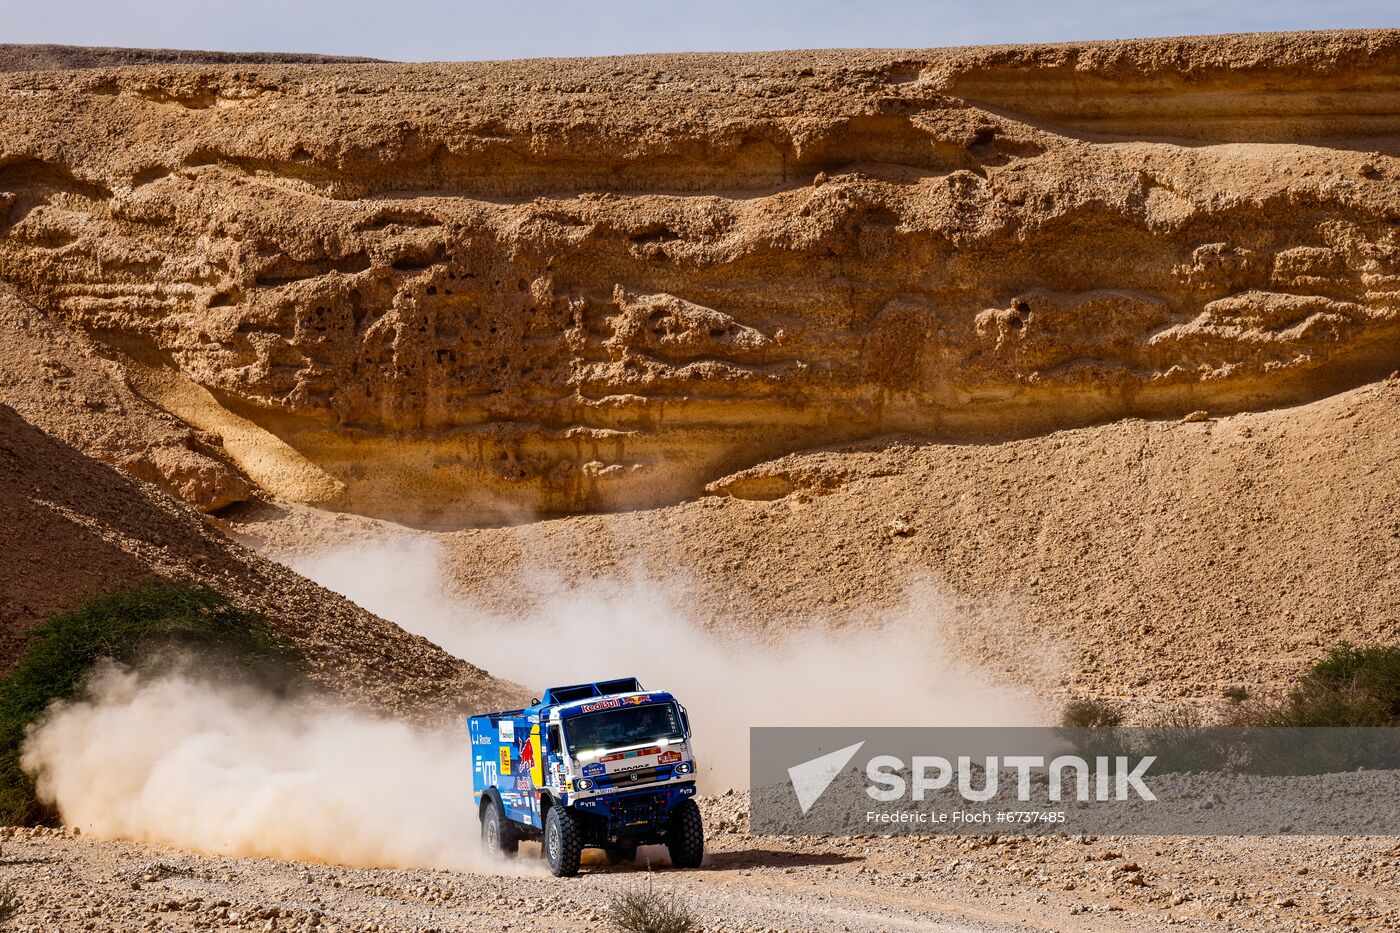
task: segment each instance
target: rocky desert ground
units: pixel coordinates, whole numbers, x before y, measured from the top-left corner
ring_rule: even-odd
[[[0,45],[0,665],[14,666],[34,625],[95,595],[163,577],[213,585],[300,647],[323,698],[430,728],[524,700],[555,672],[599,658],[559,640],[557,625],[623,614],[644,625],[658,587],[668,621],[633,641],[712,688],[689,702],[699,721],[712,697],[764,696],[764,681],[828,693],[878,686],[915,718],[976,716],[972,699],[851,647],[892,617],[911,658],[931,642],[958,676],[983,678],[1010,713],[1044,721],[1069,697],[1111,698],[1139,719],[1188,706],[1209,721],[1232,688],[1277,695],[1330,644],[1400,641],[1400,31],[1360,31],[921,51],[829,51],[410,65],[324,58]],[[183,827],[65,826],[0,832],[0,882],[18,893],[17,930],[605,930],[608,896],[642,883],[686,897],[711,930],[1400,930],[1400,851],[1394,838],[785,839],[749,835],[743,788],[714,772],[703,790],[711,851],[699,872],[591,865],[574,881],[550,879],[529,852],[511,868],[294,861]],[[827,639],[830,687],[774,648]]]
[[[25,891],[26,912],[18,930],[303,930],[307,931],[606,930],[611,895],[644,886],[687,899],[709,931],[927,931],[941,933],[1009,933],[1013,931],[1236,930],[1394,930],[1400,923],[1400,848],[1394,839],[1071,837],[1028,840],[1009,837],[954,839],[794,839],[747,835],[745,794],[705,800],[709,845],[706,865],[696,873],[670,870],[662,849],[640,855],[638,865],[608,866],[602,859],[565,885],[544,872],[535,846],[522,846],[521,862],[511,874],[340,868],[319,864],[204,856],[133,843],[91,840],[60,830],[19,830],[4,841],[5,875]]]

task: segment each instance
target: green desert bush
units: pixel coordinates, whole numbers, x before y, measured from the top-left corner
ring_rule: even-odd
[[[1400,726],[1400,645],[1359,647],[1344,643],[1334,649],[1313,667],[1307,680],[1322,688],[1344,693],[1355,692],[1364,695],[1366,708],[1374,720],[1369,725]]]
[[[297,681],[301,656],[293,644],[271,632],[262,616],[234,607],[227,598],[212,589],[184,582],[157,582],[88,600],[75,610],[54,617],[32,630],[25,653],[15,668],[0,683],[0,823],[17,824],[40,821],[47,816],[35,797],[33,785],[19,765],[26,728],[37,720],[53,701],[72,697],[97,662],[108,659],[127,664],[159,664],[162,659],[198,656],[202,674],[215,678],[257,679],[265,683],[285,685]]]
[[[639,887],[618,892],[612,896],[609,903],[608,918],[612,929],[618,933],[700,933],[702,926],[697,916],[688,903],[674,894],[653,892],[650,883],[644,888]]]
[[[1196,707],[1182,706],[1162,709],[1142,723],[1152,734],[1121,729],[1124,717],[1121,707],[1100,699],[1074,699],[1063,708],[1062,726],[1080,731],[1072,736],[1076,748],[1084,757],[1153,753],[1155,773],[1229,770],[1268,774],[1313,774],[1400,766],[1400,740],[1387,728],[1400,726],[1400,646],[1356,646],[1342,642],[1311,666],[1283,699],[1253,698],[1244,686],[1232,686],[1223,692],[1229,703],[1221,709],[1216,729],[1203,729],[1206,723]],[[1297,733],[1276,730],[1310,727],[1382,728],[1379,732],[1316,732],[1301,740]]]
[[[1334,647],[1305,674],[1297,686],[1281,701],[1243,704],[1226,717],[1226,724],[1233,726],[1314,727],[1383,727],[1400,726],[1400,646],[1375,646],[1359,647],[1344,643]]]

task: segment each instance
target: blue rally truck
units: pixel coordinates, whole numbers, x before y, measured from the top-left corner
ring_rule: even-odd
[[[698,868],[704,852],[703,825],[695,799],[695,767],[687,712],[670,693],[644,690],[634,677],[548,689],[541,700],[526,708],[470,717],[469,722],[473,762],[474,799],[480,819],[483,845],[491,855],[513,858],[521,840],[541,840],[546,861],[555,877],[576,875],[584,847],[602,848],[613,863],[633,860],[639,845],[666,844],[674,867]]]

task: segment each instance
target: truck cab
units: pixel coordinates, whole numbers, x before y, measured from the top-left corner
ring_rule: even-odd
[[[483,846],[495,856],[513,857],[521,840],[540,840],[547,863],[557,877],[577,874],[583,848],[602,848],[612,862],[631,861],[640,845],[665,844],[676,868],[698,867],[703,857],[703,826],[695,800],[695,765],[688,717],[683,706],[668,692],[645,690],[636,679],[628,678],[549,688],[542,699],[525,708],[469,717],[469,729],[473,755],[474,802],[481,822]]]

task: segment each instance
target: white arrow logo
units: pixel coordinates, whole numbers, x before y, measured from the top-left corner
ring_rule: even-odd
[[[790,767],[788,773],[803,814],[808,812],[863,745],[863,741]]]

